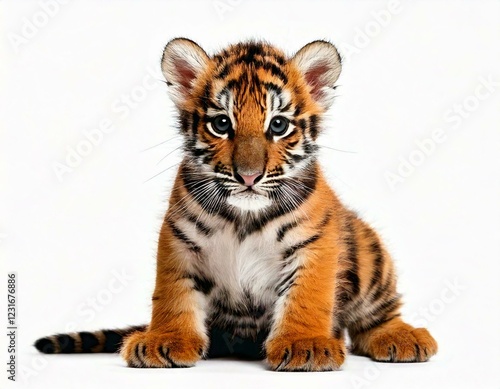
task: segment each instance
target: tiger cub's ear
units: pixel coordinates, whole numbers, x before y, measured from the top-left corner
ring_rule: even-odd
[[[303,75],[307,83],[310,87],[310,92],[314,100],[318,102],[326,110],[331,104],[334,96],[333,91],[333,87],[339,76],[341,71],[341,58],[335,46],[328,42],[318,40],[310,43],[301,48],[292,59],[292,63],[294,63]]]
[[[197,43],[185,38],[175,38],[168,43],[165,48],[163,53],[161,65],[163,74],[167,82],[169,95],[173,102],[179,107],[188,99],[195,80],[205,68],[208,64],[209,58],[205,51]]]

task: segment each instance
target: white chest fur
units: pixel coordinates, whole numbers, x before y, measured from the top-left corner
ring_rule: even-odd
[[[209,279],[213,282],[215,291],[222,290],[233,303],[241,302],[250,295],[254,301],[266,305],[271,304],[277,297],[276,288],[282,278],[293,269],[294,264],[284,266],[283,255],[288,239],[280,242],[277,238],[277,231],[282,223],[276,222],[270,223],[264,228],[240,239],[233,223],[219,221],[209,226],[213,232],[209,235],[201,234],[192,223],[180,221],[178,225],[186,234],[201,250],[201,255],[195,258],[191,253],[188,264],[194,273]]]
[[[217,217],[212,216],[202,219],[194,220],[180,219],[174,224],[182,231],[184,242],[179,241],[179,247],[187,271],[193,276],[193,280],[209,287],[198,287],[200,301],[204,307],[200,313],[200,318],[206,317],[210,324],[224,328],[239,336],[253,336],[262,329],[269,329],[270,320],[282,299],[283,290],[290,282],[290,277],[301,263],[303,258],[299,255],[287,256],[287,251],[303,239],[301,228],[297,224],[284,235],[282,230],[283,226],[292,220],[274,220],[259,230],[247,234],[242,238],[237,225]],[[205,228],[196,227],[197,221],[203,221]],[[291,219],[289,216],[281,219]]]
[[[273,291],[280,277],[281,263],[281,255],[280,246],[276,240],[276,233],[268,229],[253,233],[240,242],[232,227],[227,226],[206,241],[203,248],[206,252],[206,265],[205,270],[214,280],[216,285],[225,289],[233,299],[239,299],[245,292],[265,300],[265,295]]]

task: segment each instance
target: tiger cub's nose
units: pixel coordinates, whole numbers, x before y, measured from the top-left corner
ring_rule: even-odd
[[[243,184],[250,187],[257,183],[262,177],[262,172],[252,172],[249,174],[245,174],[235,173],[236,179]]]

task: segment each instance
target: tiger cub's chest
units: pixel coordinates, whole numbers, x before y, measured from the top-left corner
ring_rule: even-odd
[[[268,228],[250,235],[242,239],[235,234],[233,229],[226,228],[218,231],[206,243],[203,249],[205,260],[202,270],[213,282],[213,289],[209,295],[209,320],[212,325],[216,325],[230,331],[238,336],[253,336],[258,332],[268,327],[275,303],[279,296],[278,287],[282,279],[288,270],[284,269],[282,261],[283,243],[278,241],[274,229]]]
[[[236,334],[247,335],[255,333],[265,327],[269,320],[276,302],[287,286],[287,281],[299,264],[300,256],[289,257],[289,249],[301,239],[301,227],[295,224],[284,233],[283,226],[288,224],[285,220],[271,222],[263,228],[243,236],[237,225],[218,221],[217,224],[207,224],[204,230],[196,229],[192,222],[179,224],[189,241],[197,247],[196,253],[190,253],[188,261],[193,275],[203,282],[208,305],[207,310],[209,321],[227,329],[232,328]]]
[[[276,239],[276,231],[272,228],[267,228],[244,237],[240,238],[231,226],[227,226],[216,231],[203,245],[204,262],[200,270],[212,279],[215,289],[226,294],[228,298],[236,301],[251,298],[255,300],[267,300],[275,294],[274,290],[282,274],[282,258],[283,244]]]

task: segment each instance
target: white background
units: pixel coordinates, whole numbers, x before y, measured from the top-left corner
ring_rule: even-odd
[[[0,74],[1,161],[0,244],[4,280],[8,271],[18,271],[18,386],[25,388],[178,387],[238,387],[413,388],[498,388],[500,355],[498,264],[500,257],[499,109],[500,105],[500,2],[393,2],[346,1],[342,2],[221,0],[217,1],[68,1],[63,5],[48,7],[49,1],[2,1],[0,5],[2,19]],[[322,149],[323,166],[334,187],[348,205],[357,210],[382,233],[398,265],[405,317],[415,325],[426,324],[439,343],[440,353],[427,364],[383,364],[350,355],[340,372],[296,374],[269,372],[261,362],[215,360],[199,362],[195,368],[176,370],[129,370],[118,355],[42,356],[31,345],[37,337],[73,329],[88,330],[148,322],[154,277],[156,240],[179,154],[173,113],[159,69],[160,52],[169,39],[183,35],[197,41],[210,52],[247,37],[264,38],[292,53],[311,40],[325,38],[337,44],[345,59],[337,98],[320,144],[350,152]],[[114,125],[89,150],[85,133],[97,129],[104,119]],[[57,175],[54,166],[61,167],[78,147],[88,154],[73,163],[72,171]],[[440,143],[426,144],[430,152],[425,156],[416,145],[441,128]],[[387,173],[398,174],[402,160],[412,159],[400,181],[389,185]],[[1,370],[5,375],[6,337],[1,337]],[[478,85],[491,78],[490,91]],[[0,386],[12,385],[1,377]],[[0,298],[5,313],[5,297]]]

